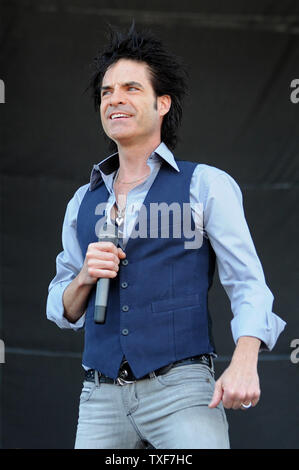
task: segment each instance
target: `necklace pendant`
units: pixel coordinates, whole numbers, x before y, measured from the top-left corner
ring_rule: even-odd
[[[119,226],[123,223],[124,219],[124,217],[121,217],[117,216],[115,220],[116,220],[117,225]]]

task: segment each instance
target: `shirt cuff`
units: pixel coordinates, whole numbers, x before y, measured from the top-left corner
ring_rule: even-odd
[[[280,334],[284,330],[286,323],[278,316],[272,312],[265,312],[263,316],[261,313],[250,310],[244,310],[235,316],[231,322],[231,328],[234,341],[236,343],[241,336],[251,336],[260,339],[262,343],[259,351],[271,351],[274,347]]]
[[[50,291],[48,296],[47,305],[47,318],[57,324],[57,326],[63,329],[69,329],[78,330],[84,328],[85,318],[85,314],[83,315],[74,323],[69,322],[64,316],[63,294],[65,290],[71,281],[62,281],[53,286]]]

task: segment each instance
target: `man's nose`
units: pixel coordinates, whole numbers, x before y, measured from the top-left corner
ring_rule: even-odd
[[[112,106],[116,106],[119,104],[124,104],[126,101],[124,92],[120,89],[116,88],[111,92],[110,97],[110,105]]]

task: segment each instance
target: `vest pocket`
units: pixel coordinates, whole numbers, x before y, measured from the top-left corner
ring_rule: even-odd
[[[171,311],[182,308],[196,306],[200,304],[200,298],[199,294],[191,294],[182,297],[163,299],[165,300],[156,301],[151,303],[152,312],[157,313]]]

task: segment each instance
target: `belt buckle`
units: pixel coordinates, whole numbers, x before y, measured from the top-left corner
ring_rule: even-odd
[[[123,385],[135,383],[137,381],[133,380],[135,381],[127,381],[121,378],[122,377],[117,377],[116,381],[117,385],[123,386]]]
[[[137,381],[135,380],[128,380],[124,379],[121,375],[124,375],[125,377],[129,375],[128,371],[124,368],[123,370],[122,367],[126,364],[128,364],[127,361],[120,367],[120,371],[118,376],[116,380],[117,384],[121,386],[128,384],[134,383]]]

